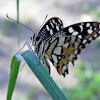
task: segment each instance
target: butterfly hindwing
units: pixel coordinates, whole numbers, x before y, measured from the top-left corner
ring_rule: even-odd
[[[68,74],[68,66],[69,62],[72,62],[73,64],[73,59],[77,57],[76,54],[78,51],[77,50],[80,43],[79,42],[79,41],[74,42],[76,38],[75,36],[66,36],[66,37],[62,35],[62,36],[55,38],[54,42],[53,40],[49,47],[46,51],[46,53],[48,56],[50,60],[56,68],[59,74],[63,75],[64,77],[67,72]]]
[[[64,77],[68,72],[68,66],[69,62],[72,62],[74,65],[74,61],[77,59],[77,55],[81,52],[81,50],[85,48],[87,44],[88,44],[93,40],[97,38],[100,34],[99,29],[99,23],[93,22],[90,23],[88,22],[84,23],[81,23],[70,26],[63,29],[61,31],[60,35],[55,34],[53,35],[56,35],[56,38],[52,37],[53,38],[49,41],[48,39],[49,44],[49,48],[47,48],[46,53],[49,57],[50,61],[53,63],[57,70],[59,74],[63,75]]]

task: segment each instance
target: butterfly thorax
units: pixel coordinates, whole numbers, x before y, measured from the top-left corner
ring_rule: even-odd
[[[38,57],[39,57],[40,59],[43,54],[43,41],[39,35],[34,34],[32,38],[32,43],[34,47],[34,50]]]

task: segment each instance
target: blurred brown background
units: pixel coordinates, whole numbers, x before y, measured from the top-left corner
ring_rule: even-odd
[[[74,1],[68,0],[20,0],[20,22],[24,24],[29,27],[35,32],[43,22],[45,18],[45,17],[48,13],[48,17],[47,20],[52,17],[59,17],[63,22],[65,27],[72,24],[85,21],[100,21],[100,1],[98,0],[72,0]],[[68,75],[64,78],[57,73],[55,68],[51,66],[51,70],[52,69],[51,75],[55,81],[62,90],[69,100],[100,100],[100,95],[99,97],[100,89],[100,38],[99,38],[94,41],[84,50],[82,52],[79,56],[77,61],[75,63],[75,67],[73,67],[70,63],[70,68],[69,75]],[[17,28],[17,24],[13,22],[6,17],[7,12],[9,16],[15,20],[16,20],[16,0],[0,0],[0,100],[6,100],[6,96],[10,70],[10,65],[12,56],[18,51],[18,47]],[[19,73],[17,81],[12,100],[52,100],[50,96],[49,95],[35,76],[29,68],[28,68],[26,64],[20,73]],[[33,34],[31,31],[24,27],[25,26],[20,25],[20,36],[21,38],[20,47],[22,47],[26,41],[29,41],[31,45],[31,41],[30,38]]]

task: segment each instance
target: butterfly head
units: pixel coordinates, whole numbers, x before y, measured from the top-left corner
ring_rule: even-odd
[[[36,46],[38,43],[39,45],[39,43],[41,40],[40,36],[36,34],[34,34],[31,38],[33,46]]]

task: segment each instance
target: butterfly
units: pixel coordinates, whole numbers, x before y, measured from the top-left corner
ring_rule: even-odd
[[[57,72],[65,77],[69,72],[68,71],[68,65],[70,61],[74,66],[75,59],[76,61],[77,59],[77,55],[81,53],[82,49],[83,49],[93,40],[97,38],[100,34],[100,23],[98,22],[84,22],[78,23],[65,27],[64,28],[63,23],[61,19],[56,17],[52,17],[54,18],[49,19],[40,30],[36,35],[35,33],[32,37],[32,43],[35,49],[35,51],[37,55],[41,61],[44,65],[48,72],[50,73],[50,66],[49,61],[51,61],[51,62],[57,70]]]

